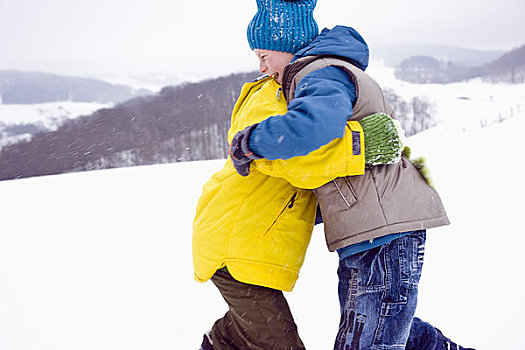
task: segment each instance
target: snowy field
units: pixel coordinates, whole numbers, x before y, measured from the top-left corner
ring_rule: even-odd
[[[197,201],[204,183],[225,161],[219,160],[88,172],[0,182],[0,350],[82,350],[197,349],[204,333],[226,310],[226,305],[212,283],[199,284],[193,280],[191,253],[191,227]],[[414,153],[426,155],[434,182],[443,200],[452,224],[446,227],[429,230],[417,315],[436,326],[459,343],[481,350],[521,350],[525,348],[525,306],[522,302],[525,286],[521,271],[525,264],[522,248],[525,241],[522,223],[524,190],[519,156],[524,148],[520,141],[525,129],[525,85],[486,84],[479,81],[445,85],[411,85],[392,79],[391,71],[370,71],[378,80],[405,98],[425,94],[437,106],[438,126],[408,139]],[[325,248],[322,224],[315,229],[300,278],[293,293],[286,293],[306,348],[316,350],[331,349],[338,325],[339,309],[337,298],[337,256]]]
[[[112,107],[113,104],[90,102],[80,102],[62,101],[60,102],[55,102],[36,104],[0,104],[0,121],[6,124],[29,123],[36,123],[41,122],[45,126],[50,128],[55,126],[55,120],[70,119],[84,115],[88,115],[99,109]]]
[[[98,109],[112,107],[114,104],[106,103],[65,101],[35,104],[1,104],[0,98],[0,147],[15,143],[24,140],[31,140],[31,134],[27,133],[23,134],[13,135],[8,134],[5,130],[5,126],[10,126],[24,124],[33,124],[37,126],[41,129],[52,130],[56,130],[65,120],[91,114]]]

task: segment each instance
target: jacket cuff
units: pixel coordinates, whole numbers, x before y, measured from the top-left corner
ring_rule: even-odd
[[[244,129],[245,136],[241,141],[241,149],[245,156],[246,155],[248,158],[253,159],[262,159],[263,157],[257,154],[252,150],[250,146],[249,147],[250,142],[249,142],[251,134],[256,127],[257,127],[258,123],[256,123]]]

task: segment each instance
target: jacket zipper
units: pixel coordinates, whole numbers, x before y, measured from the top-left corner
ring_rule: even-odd
[[[290,199],[286,204],[279,214],[269,227],[264,234],[265,235],[269,234],[268,233],[273,227],[286,210],[288,207],[288,209],[292,209],[294,205],[297,196],[297,192],[295,192]]]

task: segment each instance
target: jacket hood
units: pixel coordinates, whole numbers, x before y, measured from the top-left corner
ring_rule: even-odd
[[[369,60],[369,49],[367,44],[358,32],[354,28],[343,26],[337,26],[332,29],[325,28],[310,44],[299,51],[295,55],[294,60],[302,57],[316,55],[333,55],[345,58],[349,60],[363,71],[367,68]]]

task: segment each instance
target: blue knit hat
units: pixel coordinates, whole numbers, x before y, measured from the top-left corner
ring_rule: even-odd
[[[316,5],[317,0],[256,0],[258,9],[256,14],[249,24],[247,31],[248,41],[251,49],[262,49],[292,53],[295,53],[310,43],[318,34],[318,27],[316,22],[313,17],[313,11]]]

